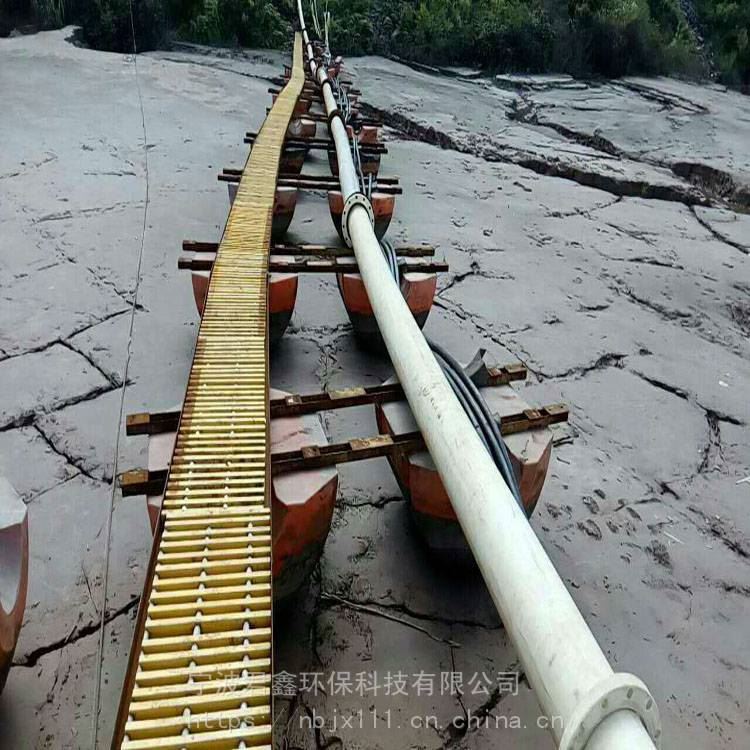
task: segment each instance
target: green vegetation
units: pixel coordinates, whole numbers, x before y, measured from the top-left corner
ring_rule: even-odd
[[[750,87],[750,0],[697,0],[696,7],[705,38],[714,56],[714,62],[723,81],[730,84]]]
[[[137,49],[141,51],[157,47],[163,39],[166,27],[166,17],[163,3],[159,0],[133,0],[131,21],[131,8],[129,0],[92,0],[88,2],[82,2],[79,13],[70,16],[82,25],[82,35],[85,42],[94,48],[112,51],[133,51],[133,29],[137,40]]]
[[[475,65],[498,70],[537,71],[566,71],[579,76],[674,73],[693,75],[708,74],[710,65],[728,83],[750,86],[750,2],[746,0],[327,0],[332,15],[331,38],[337,51],[347,54],[383,53],[426,63]],[[236,44],[253,47],[278,47],[286,45],[295,15],[296,0],[132,0],[132,19],[139,50],[153,49],[170,37],[210,44]],[[35,22],[45,29],[75,22],[81,25],[84,40],[95,48],[132,51],[131,0],[0,0],[0,33],[21,22]]]
[[[288,44],[292,17],[292,0],[147,0],[0,0],[0,30],[13,28],[11,24],[35,23],[44,29],[70,24],[80,24],[82,40],[93,48],[132,53],[134,29],[138,52],[154,49],[174,36],[183,40],[209,44],[238,44],[242,46],[278,48]]]
[[[570,22],[566,45],[572,52],[568,68],[614,76],[626,74],[652,74],[674,72],[698,74],[700,66],[693,33],[688,26],[677,0],[568,0],[568,11]]]
[[[282,12],[291,18],[291,3],[273,3],[262,0],[172,0],[169,10],[179,37],[204,44],[234,43],[247,47],[261,47],[278,48],[288,44],[290,27]]]

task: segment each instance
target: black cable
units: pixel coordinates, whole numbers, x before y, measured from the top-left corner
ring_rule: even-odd
[[[498,423],[479,390],[460,365],[442,346],[427,338],[428,343],[451,387],[483,443],[519,505],[525,513],[516,476]],[[391,243],[381,239],[380,244],[390,272],[396,283],[400,283],[400,274],[397,255]]]
[[[437,360],[455,394],[462,406],[474,428],[488,452],[492,453],[490,447],[486,439],[485,433],[478,421],[475,411],[472,406],[451,368],[447,366],[442,361]]]
[[[502,456],[494,442],[494,437],[491,430],[490,424],[473,395],[466,386],[465,382],[461,378],[459,372],[452,367],[450,363],[443,358],[439,352],[434,351],[439,363],[457,396],[465,405],[464,407],[475,425],[484,443],[497,465],[502,463]]]
[[[398,265],[398,258],[394,248],[388,240],[381,240],[380,245],[390,270],[392,276],[398,285],[400,283],[400,271]]]
[[[521,509],[525,512],[518,484],[500,428],[479,390],[457,361],[437,343],[426,339],[451,387],[481,440],[507,484]],[[366,182],[362,167],[361,156],[356,133],[352,130],[350,145],[355,168],[363,193],[370,196],[372,188],[372,174]],[[351,115],[351,107],[347,93],[336,75],[333,79],[333,88],[345,125],[349,122]],[[400,285],[400,274],[396,252],[390,242],[381,240],[380,245],[394,281]]]
[[[498,460],[502,462],[508,470],[512,470],[512,465],[499,427],[482,396],[479,390],[473,382],[465,373],[460,364],[444,349],[434,342],[429,342],[434,349],[447,362],[460,378],[462,382],[469,392],[473,401],[482,413],[484,420],[492,434],[492,441],[497,447]]]
[[[521,497],[517,479],[499,426],[479,390],[457,361],[437,343],[427,338],[428,343],[456,395],[470,419],[521,509],[525,511]]]
[[[441,350],[441,356],[448,362],[470,394],[473,403],[482,414],[484,424],[488,430],[487,440],[492,447],[492,451],[495,461],[518,502],[522,506],[520,492],[514,470],[499,426],[478,388],[465,373],[462,367],[446,352]]]

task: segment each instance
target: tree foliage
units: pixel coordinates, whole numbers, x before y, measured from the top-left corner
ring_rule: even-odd
[[[569,25],[567,35],[567,47],[571,52],[571,59],[566,67],[580,73],[591,72],[608,76],[678,72],[698,72],[695,39],[676,0],[568,0]]]
[[[428,63],[477,65],[493,69],[528,71],[567,71],[580,76],[701,72],[700,36],[704,38],[724,81],[750,86],[750,0],[327,0],[332,15],[331,40],[336,50],[346,54],[381,53]],[[152,49],[163,42],[166,34],[208,44],[234,43],[254,47],[280,47],[288,43],[290,27],[296,15],[296,0],[131,0],[138,50]],[[132,51],[130,0],[0,0],[0,33],[7,32],[23,17],[46,28],[74,22],[82,25],[84,39],[95,48]]]
[[[163,3],[159,0],[94,0],[91,2],[81,3],[81,9],[76,19],[81,23],[83,40],[88,44],[98,49],[121,52],[133,52],[134,41],[138,52],[156,48],[162,40],[166,29],[166,15]],[[132,22],[131,19],[131,1],[132,1]]]
[[[699,17],[703,26],[705,35],[716,57],[716,62],[725,82],[750,87],[750,0],[699,0],[697,6]]]

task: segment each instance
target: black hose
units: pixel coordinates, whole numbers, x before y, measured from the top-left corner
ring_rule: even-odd
[[[452,387],[457,396],[461,394],[460,400],[469,407],[464,407],[479,431],[483,441],[494,461],[499,468],[503,463],[502,453],[495,441],[490,422],[472,393],[468,389],[465,382],[457,371],[437,353],[438,360]]]
[[[460,381],[457,381],[455,376],[450,367],[447,367],[443,362],[438,361],[457,398],[462,406],[474,428],[476,430],[486,449],[491,453],[490,447],[486,440],[485,433],[480,424],[470,402],[467,398],[465,391],[461,388]]]
[[[439,345],[435,344],[436,349],[440,355],[451,367],[457,374],[470,393],[473,401],[482,413],[492,435],[491,443],[495,445],[498,459],[512,475],[515,482],[515,477],[509,455],[499,427],[488,407],[479,390],[470,378],[466,374],[459,363]]]
[[[453,390],[470,419],[521,509],[525,511],[521,497],[517,479],[511,463],[509,455],[498,424],[477,387],[466,374],[458,362],[437,343],[427,338],[428,344],[436,357]]]
[[[516,477],[498,424],[477,387],[466,374],[458,362],[438,344],[426,339],[451,387],[479,436],[506,482],[519,505],[524,510]],[[397,253],[389,241],[383,240],[380,244],[391,274],[396,282],[400,282]]]
[[[398,265],[398,258],[395,250],[391,243],[387,240],[381,240],[380,245],[392,276],[398,285],[400,282],[400,273]]]

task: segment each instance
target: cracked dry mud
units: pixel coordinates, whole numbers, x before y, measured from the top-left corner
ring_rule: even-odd
[[[521,394],[531,403],[568,402],[571,424],[558,432],[547,482],[532,523],[612,665],[644,678],[660,704],[668,748],[744,749],[749,746],[750,646],[746,632],[750,609],[750,482],[750,401],[750,219],[748,215],[750,100],[721,89],[660,79],[589,84],[558,78],[494,81],[433,76],[377,57],[350,61],[370,108],[384,116],[389,151],[383,172],[399,174],[407,194],[398,200],[391,239],[433,242],[450,263],[426,330],[462,359],[483,344],[494,361],[524,360],[532,373]],[[108,745],[151,539],[143,501],[115,498],[107,603],[102,603],[106,525],[145,191],[141,122],[131,58],[74,48],[64,31],[1,41],[0,260],[3,320],[0,332],[0,467],[29,505],[31,542],[30,587],[24,628],[0,708],[0,747],[91,748],[99,621],[106,608],[99,742]],[[419,544],[388,464],[380,460],[341,469],[340,498],[326,551],[309,586],[289,610],[276,613],[275,669],[293,673],[321,671],[490,674],[520,669],[480,579],[435,565]],[[214,174],[244,159],[243,132],[259,126],[269,99],[266,90],[284,55],[184,49],[138,56],[148,141],[150,204],[124,411],[178,405],[185,385],[197,323],[189,279],[174,269],[182,238],[215,240],[227,215],[227,193]],[[537,701],[523,677],[517,696],[498,692],[399,696],[307,695],[277,700],[276,745],[287,748],[552,748],[551,739],[536,725]],[[289,392],[378,382],[390,375],[388,362],[357,350],[333,279],[303,276],[293,324],[272,358],[272,384]],[[322,195],[304,196],[292,226],[293,237],[325,242],[334,236]],[[372,434],[373,413],[360,408],[323,416],[332,439]],[[364,727],[308,730],[299,717],[344,716],[364,709]],[[144,442],[121,440],[119,468],[144,464]],[[453,719],[470,714],[492,721],[464,731]],[[520,717],[524,729],[494,729],[496,717]],[[390,709],[392,729],[373,728],[370,710],[384,719]],[[413,716],[435,716],[438,726],[411,727]]]

